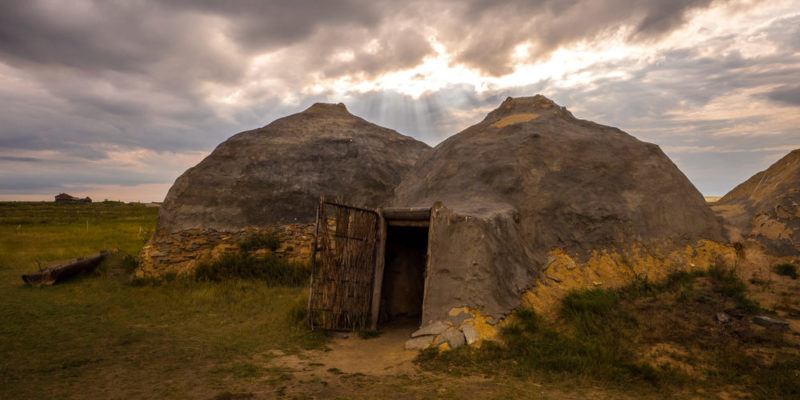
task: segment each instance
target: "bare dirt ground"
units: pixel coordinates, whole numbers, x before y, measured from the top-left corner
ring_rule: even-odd
[[[458,376],[421,370],[413,361],[418,351],[404,350],[404,343],[415,329],[414,324],[402,323],[386,327],[378,338],[363,339],[356,334],[336,335],[326,350],[307,351],[297,354],[285,354],[273,352],[267,362],[272,370],[279,373],[276,378],[269,381],[268,390],[253,388],[249,392],[254,396],[245,398],[302,398],[325,399],[329,398],[400,399],[510,399],[524,398],[537,399],[620,399],[641,397],[589,385],[572,386],[535,379],[523,380],[512,378],[469,375]]]

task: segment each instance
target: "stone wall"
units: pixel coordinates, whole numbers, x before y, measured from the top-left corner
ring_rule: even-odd
[[[239,249],[239,243],[250,235],[262,233],[276,233],[281,240],[281,245],[274,253],[279,256],[286,257],[293,261],[305,263],[309,262],[313,243],[314,223],[306,224],[296,224],[280,225],[258,228],[248,228],[234,232],[230,232],[211,230],[186,230],[169,234],[163,231],[157,233],[144,247],[140,254],[140,262],[135,274],[137,278],[157,278],[169,273],[176,273],[180,275],[186,275],[193,272],[199,261],[213,259],[228,251],[235,251]]]

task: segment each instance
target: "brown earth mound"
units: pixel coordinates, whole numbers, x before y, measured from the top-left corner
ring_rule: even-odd
[[[169,191],[159,213],[157,231],[170,233],[191,229],[207,229],[221,231],[237,231],[247,227],[284,223],[313,222],[317,203],[321,195],[351,204],[376,208],[390,197],[394,188],[419,157],[431,149],[426,144],[392,130],[370,123],[349,113],[343,104],[323,104],[317,103],[303,112],[279,119],[262,128],[239,133],[221,144],[205,159],[179,177]]]
[[[667,257],[668,252],[694,244],[703,239],[723,241],[722,230],[714,214],[694,186],[656,145],[643,142],[618,129],[575,118],[570,112],[545,97],[538,96],[523,98],[508,98],[482,121],[447,139],[421,160],[397,189],[393,205],[408,207],[430,207],[439,201],[443,206],[434,208],[430,232],[430,265],[423,310],[423,323],[445,319],[453,306],[479,308],[489,315],[501,316],[520,303],[521,295],[530,288],[558,285],[566,281],[553,275],[557,270],[555,253],[569,255],[565,271],[575,269],[585,275],[578,286],[593,282],[597,285],[606,279],[600,270],[590,271],[583,263],[604,251],[625,255],[604,263],[614,263],[610,270],[640,273],[637,260],[653,256]]]
[[[216,257],[225,252],[237,249],[239,242],[258,232],[267,232],[278,235],[282,244],[277,254],[305,264],[310,256],[316,209],[320,195],[341,202],[368,207],[376,207],[386,202],[395,187],[420,156],[430,151],[430,146],[395,131],[375,125],[349,113],[343,104],[317,104],[302,112],[279,119],[262,128],[236,134],[218,146],[209,156],[179,177],[169,191],[159,213],[156,234],[143,250],[137,276],[144,277],[160,276],[167,272],[190,273],[199,260]]]
[[[713,210],[724,219],[731,240],[753,239],[763,245],[769,254],[780,257],[800,255],[800,149],[796,149],[764,171],[759,172],[732,190],[712,206]]]

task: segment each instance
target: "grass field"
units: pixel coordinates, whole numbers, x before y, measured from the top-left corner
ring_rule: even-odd
[[[502,330],[501,342],[475,349],[465,347],[441,353],[434,348],[423,352],[418,360],[423,367],[459,374],[491,373],[504,370],[523,379],[537,373],[558,379],[583,378],[604,383],[605,387],[654,389],[667,396],[684,397],[687,389],[715,388],[716,393],[707,393],[712,398],[740,397],[762,399],[800,398],[800,356],[796,334],[782,330],[766,329],[751,323],[752,317],[768,312],[746,296],[746,286],[729,268],[713,267],[707,270],[672,273],[665,282],[653,283],[642,280],[618,289],[593,289],[570,292],[563,300],[556,321],[547,321],[528,309],[517,310],[512,319]],[[726,313],[728,320],[721,322],[717,316],[720,311]]]
[[[752,316],[766,311],[748,297],[748,286],[727,270],[717,268],[673,274],[665,283],[641,282],[619,289],[594,289],[573,292],[563,300],[560,314],[547,318],[519,309],[501,331],[500,341],[449,352],[427,351],[398,368],[406,373],[387,374],[383,371],[397,366],[381,359],[405,341],[408,334],[352,335],[348,346],[305,328],[302,322],[307,302],[304,275],[277,260],[260,261],[258,273],[239,273],[252,265],[245,253],[252,246],[275,246],[268,239],[244,243],[243,252],[206,266],[205,276],[160,282],[130,280],[135,256],[153,232],[158,209],[112,202],[90,204],[0,203],[0,399],[101,399],[372,398],[443,399],[487,398],[498,399],[533,398],[551,399],[620,398],[800,398],[800,356],[797,333],[768,331],[749,322]],[[54,262],[111,248],[120,249],[94,272],[50,287],[28,287],[19,277]],[[757,284],[764,291],[779,286],[791,312],[800,286],[790,265],[775,267],[779,281]],[[717,312],[726,311],[732,321],[722,324],[714,318]],[[374,368],[363,373],[346,370],[353,365]],[[276,282],[288,282],[295,287],[276,286]]]
[[[267,357],[270,349],[294,352],[306,348],[319,348],[325,339],[304,329],[296,320],[305,308],[305,288],[268,287],[255,281],[196,282],[183,280],[155,286],[131,284],[123,270],[129,267],[124,255],[135,255],[153,232],[157,209],[111,202],[86,204],[0,203],[0,399],[95,398],[210,398],[216,392],[235,392],[239,381],[244,385],[256,377],[268,379],[271,371],[261,371],[251,362],[254,357]],[[19,277],[53,261],[86,255],[108,248],[119,248],[121,253],[100,265],[99,272],[50,287],[27,287]]]

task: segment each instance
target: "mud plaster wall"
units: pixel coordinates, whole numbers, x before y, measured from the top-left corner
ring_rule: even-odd
[[[709,240],[702,240],[683,246],[631,244],[628,248],[611,248],[594,250],[588,255],[562,248],[537,248],[535,241],[524,241],[512,210],[491,215],[464,215],[446,208],[435,208],[432,212],[430,235],[430,258],[422,321],[422,327],[438,321],[450,321],[452,308],[466,307],[494,320],[502,319],[518,306],[530,307],[538,312],[546,314],[554,310],[560,298],[573,289],[621,287],[638,279],[660,280],[670,273],[681,269],[704,268],[717,264],[734,266],[737,259],[736,251],[732,246]]]
[[[423,310],[422,325],[448,320],[449,311],[454,307],[480,308],[485,315],[500,317],[506,314],[520,303],[520,297],[539,274],[537,267],[545,261],[544,256],[537,256],[522,239],[512,211],[501,212],[485,217],[459,214],[447,208],[433,208],[432,212],[430,234],[430,255]]]
[[[576,254],[570,254],[562,248],[551,249],[541,274],[533,286],[522,295],[522,305],[544,314],[555,312],[559,301],[571,290],[593,288],[617,288],[631,283],[638,279],[657,281],[664,279],[669,273],[682,270],[704,270],[715,265],[735,267],[739,261],[735,249],[729,245],[707,240],[699,240],[697,243],[673,250],[667,253],[653,253],[640,244],[634,244],[625,249],[605,249],[593,251],[588,259],[583,260]]]
[[[140,254],[140,263],[135,273],[136,277],[143,278],[160,277],[167,273],[188,274],[192,272],[200,260],[215,258],[227,251],[233,251],[239,249],[239,243],[249,235],[260,233],[274,232],[281,238],[281,245],[274,253],[279,256],[286,257],[293,261],[306,263],[310,261],[314,230],[314,223],[278,225],[259,228],[248,228],[234,232],[230,232],[211,230],[188,230],[172,233],[160,232],[146,244]]]

